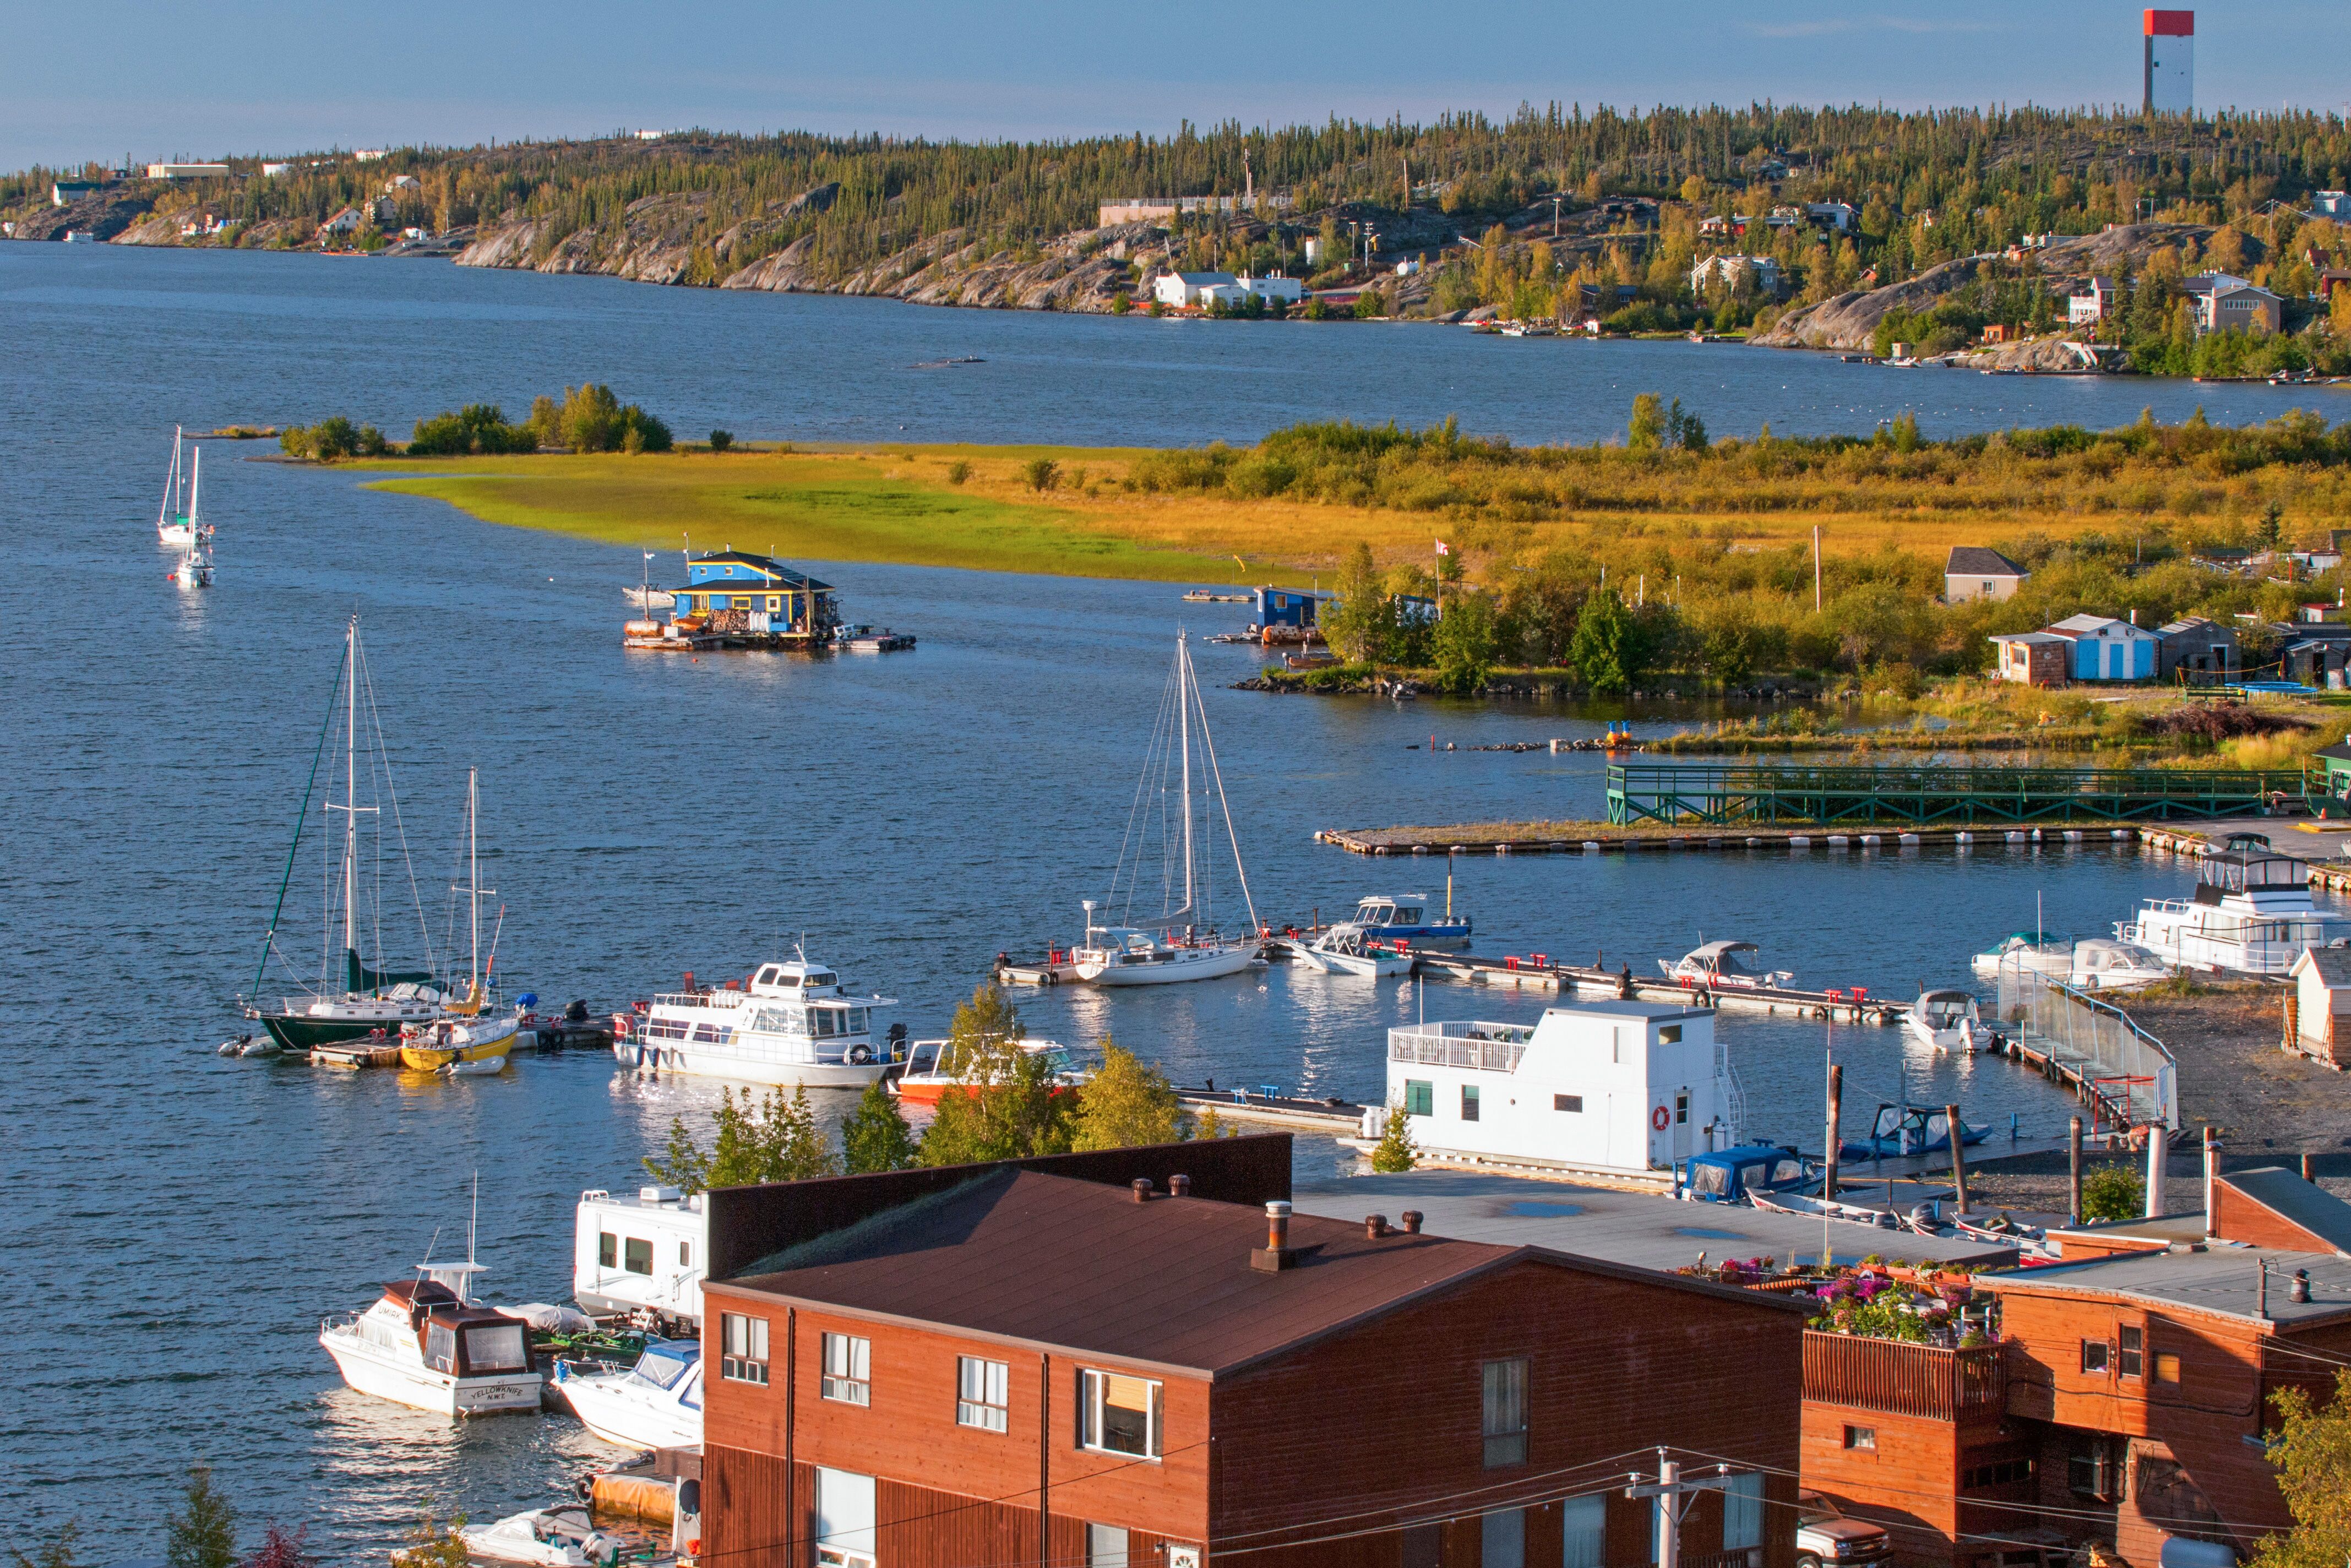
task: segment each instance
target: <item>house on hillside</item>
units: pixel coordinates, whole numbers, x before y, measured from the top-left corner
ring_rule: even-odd
[[[2254,332],[2274,332],[2282,329],[2283,298],[2242,278],[2219,272],[2210,272],[2182,280],[2179,291],[2191,301],[2199,334],[2232,329]]]
[[[1211,298],[1223,297],[1235,300],[1245,297],[1247,292],[1234,274],[1223,272],[1176,272],[1162,275],[1154,281],[1154,298],[1159,303],[1172,308],[1205,308]]]
[[[2156,674],[2156,634],[2131,622],[2086,613],[2065,618],[2046,630],[2073,638],[2074,644],[2068,662],[2069,679],[2080,681],[2118,681],[2152,679]]]
[[[2031,573],[1996,550],[1985,547],[1955,546],[1947,560],[1945,601],[1951,603],[1980,599],[1999,601],[2011,598]]]
[[[322,242],[346,238],[355,235],[367,225],[367,218],[355,207],[346,206],[319,226],[316,236]]]
[[[2067,319],[2070,326],[2094,324],[2104,319],[2115,309],[2117,300],[2116,287],[2112,277],[2093,277],[2078,290],[2069,295],[2067,300]]]

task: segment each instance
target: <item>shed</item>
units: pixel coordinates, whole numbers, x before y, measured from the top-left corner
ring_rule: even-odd
[[[2208,677],[2225,682],[2241,672],[2240,644],[2236,630],[2200,617],[2189,617],[2165,625],[2158,630],[2157,676],[2161,679]]]
[[[1998,551],[1985,547],[1954,546],[1946,566],[1946,601],[1954,603],[1975,599],[2005,600],[2012,596],[2030,572]]]
[[[1991,635],[1988,640],[1995,650],[1998,678],[2031,685],[2052,687],[2065,684],[2073,639],[2051,632]]]
[[[2048,631],[2067,635],[2074,641],[2068,671],[2072,679],[2086,681],[2150,680],[2156,674],[2157,634],[2130,622],[2085,612],[2053,623]]]
[[[1317,597],[1313,593],[1260,586],[1255,592],[1257,621],[1260,626],[1277,626],[1313,627],[1316,623]]]
[[[2305,1054],[2339,1069],[2351,1062],[2351,1027],[2337,1021],[2351,1017],[2351,949],[2308,947],[2294,962],[2288,975],[2296,987],[2294,1031],[2296,1046]],[[2337,1056],[2337,1040],[2341,1040],[2343,1055]]]

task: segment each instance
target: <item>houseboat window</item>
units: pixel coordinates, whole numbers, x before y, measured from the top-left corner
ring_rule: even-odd
[[[2154,1357],[2156,1381],[2177,1385],[2180,1380],[2180,1359],[2178,1354],[2170,1353],[2158,1353]]]
[[[721,1379],[765,1385],[768,1384],[768,1320],[733,1312],[721,1313]]]
[[[1483,1463],[1488,1469],[1525,1463],[1527,1457],[1528,1411],[1528,1363],[1523,1357],[1484,1362],[1482,1368],[1482,1406]]]
[[[756,984],[773,984],[780,971],[780,966],[769,965],[762,967],[758,972],[755,980]]]
[[[1606,1499],[1604,1494],[1565,1498],[1562,1503],[1562,1568],[1604,1568],[1605,1553]]]
[[[876,1543],[875,1481],[872,1477],[819,1467],[816,1480],[816,1510],[817,1561],[820,1568],[874,1568]]]
[[[1677,1124],[1686,1124],[1688,1120],[1688,1097],[1686,1092],[1677,1094],[1675,1103],[1675,1121]]]
[[[1008,1403],[1008,1366],[1004,1363],[967,1356],[958,1358],[958,1399],[956,1416],[958,1424],[1001,1433],[1007,1431]]]
[[[1405,1088],[1405,1111],[1407,1115],[1433,1116],[1433,1083],[1429,1082],[1407,1080]]]
[[[475,1375],[526,1371],[529,1364],[524,1343],[523,1324],[517,1322],[469,1327],[465,1336],[468,1373]]]
[[[2082,1373],[2105,1375],[2109,1367],[2109,1343],[2102,1340],[2083,1340],[2080,1346],[2080,1364]]]
[[[1554,1108],[1556,1112],[1572,1113],[1580,1113],[1583,1110],[1583,1097],[1579,1095],[1554,1094]]]
[[[1875,1427],[1847,1425],[1844,1427],[1843,1448],[1848,1450],[1875,1452],[1877,1446]]]
[[[601,1268],[611,1269],[617,1266],[618,1244],[616,1234],[609,1232],[601,1232],[599,1239],[599,1263]]]
[[[870,1366],[870,1339],[830,1333],[822,1335],[823,1373],[820,1390],[823,1399],[866,1406],[871,1402]]]
[[[2136,1378],[2142,1376],[2143,1362],[2143,1330],[2136,1326],[2124,1326],[2119,1329],[2118,1372],[2121,1376]]]
[[[1475,1122],[1479,1120],[1479,1091],[1478,1085],[1463,1085],[1460,1092],[1460,1119],[1466,1122]]]
[[[1122,1527],[1089,1522],[1087,1526],[1086,1568],[1129,1568],[1128,1531]]]
[[[1161,1457],[1161,1384],[1156,1381],[1092,1370],[1080,1371],[1080,1447],[1093,1450],[1155,1459]]]
[[[649,1276],[653,1273],[653,1242],[646,1239],[629,1238],[624,1239],[624,1269],[626,1272]]]
[[[1525,1568],[1525,1513],[1523,1509],[1512,1508],[1487,1513],[1481,1517],[1481,1568]]]
[[[780,611],[780,596],[770,595],[767,597],[766,605],[767,611],[772,613]]]
[[[1661,1044],[1673,1044],[1681,1042],[1683,1036],[1683,1026],[1675,1025],[1662,1027],[1659,1031],[1659,1040]]]
[[[1751,1472],[1729,1477],[1724,1490],[1723,1511],[1723,1550],[1726,1553],[1750,1550],[1764,1545],[1762,1474]]]

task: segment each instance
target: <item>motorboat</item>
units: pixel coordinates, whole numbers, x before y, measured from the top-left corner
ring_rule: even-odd
[[[437,1071],[463,1066],[471,1071],[502,1071],[518,1032],[519,1016],[492,1017],[486,1014],[488,985],[496,959],[496,935],[486,959],[482,946],[481,900],[496,893],[479,886],[478,827],[478,769],[469,769],[465,818],[467,884],[452,890],[467,897],[471,938],[471,976],[465,999],[450,1003],[443,1017],[406,1027],[402,1033],[401,1056],[403,1066],[416,1071]]]
[[[2070,937],[2041,931],[2018,931],[1972,956],[1971,969],[1980,979],[1997,979],[2004,967],[2061,977],[2070,972],[2074,943]]]
[[[665,1186],[645,1186],[629,1194],[592,1188],[581,1192],[575,1217],[574,1298],[583,1311],[598,1319],[624,1318],[664,1333],[690,1333],[700,1324],[708,1233],[704,1195]]]
[[[2049,1261],[2063,1258],[2062,1247],[2047,1239],[2044,1229],[2021,1223],[2004,1212],[1989,1218],[1976,1218],[1960,1212],[1950,1217],[1951,1227],[1959,1235],[1981,1243],[2016,1249],[2022,1262]]]
[[[473,1415],[539,1409],[543,1378],[531,1361],[524,1322],[468,1300],[470,1279],[483,1270],[471,1260],[463,1264],[420,1263],[416,1279],[386,1283],[381,1297],[363,1312],[340,1314],[322,1320],[319,1337],[349,1386],[360,1392],[443,1415]]]
[[[1410,974],[1418,961],[1409,949],[1409,942],[1400,936],[1384,946],[1381,933],[1349,921],[1332,925],[1310,943],[1293,946],[1292,951],[1300,961],[1321,972],[1375,978]]]
[[[1869,1160],[1947,1151],[1949,1147],[1949,1121],[1944,1109],[1880,1103],[1869,1134],[1859,1140],[1844,1140],[1840,1146],[1841,1160]],[[1989,1129],[1961,1121],[1961,1145],[1971,1146],[1983,1141]]]
[[[1830,1218],[1889,1229],[1901,1228],[1894,1212],[1792,1191],[1750,1191],[1749,1201],[1753,1207],[1770,1212],[1812,1218]]]
[[[935,1105],[946,1094],[968,1091],[971,1080],[956,1058],[953,1040],[917,1040],[909,1045],[904,1071],[885,1080],[889,1089],[908,1103]],[[1090,1080],[1091,1073],[1075,1070],[1068,1051],[1055,1041],[1022,1040],[1014,1043],[1027,1056],[1043,1058],[1051,1071],[1055,1094],[1072,1091]]]
[[[632,1369],[616,1372],[575,1372],[568,1363],[558,1362],[553,1388],[593,1436],[607,1443],[632,1450],[696,1447],[703,1442],[703,1369],[700,1343],[691,1340],[658,1340],[648,1343]]]
[[[1932,1049],[1948,1051],[1973,1051],[1985,1032],[1975,997],[1966,990],[1947,988],[1924,991],[1903,1016],[1903,1028],[1907,1038]]]
[[[1676,1195],[1687,1200],[1734,1204],[1757,1193],[1776,1193],[1799,1188],[1813,1178],[1810,1166],[1796,1150],[1782,1145],[1751,1145],[1689,1156],[1680,1164]]]
[[[2198,884],[2189,899],[2147,899],[2134,921],[2116,924],[2114,934],[2120,942],[2152,953],[2159,961],[2183,968],[2283,977],[2304,949],[2351,945],[2351,917],[2317,909],[2308,894],[2309,862],[2273,850],[2264,835],[2248,832],[2229,835],[2222,850],[2205,854],[2198,863]]]
[[[534,1568],[593,1568],[615,1563],[626,1549],[621,1539],[596,1529],[585,1504],[566,1504],[509,1516],[487,1525],[465,1527],[457,1532],[470,1556],[497,1563],[528,1564]]]
[[[1426,894],[1373,895],[1363,898],[1344,924],[1360,926],[1369,934],[1388,941],[1403,940],[1418,946],[1461,947],[1470,945],[1472,923],[1468,917],[1452,915],[1449,883],[1444,915],[1433,918]]]
[[[1072,956],[1078,978],[1109,988],[1211,979],[1241,972],[1259,961],[1259,939],[1219,935],[1214,917],[1212,864],[1197,846],[1211,836],[1210,803],[1219,811],[1252,935],[1261,930],[1249,889],[1186,638],[1181,632],[1134,800],[1108,905],[1084,900],[1085,934]],[[1160,914],[1137,922],[1133,906],[1146,873],[1166,888]],[[1097,918],[1102,909],[1120,907],[1125,920],[1113,925]],[[1174,871],[1181,863],[1180,905],[1175,902]]]
[[[2074,945],[2067,982],[2077,989],[2110,989],[2132,988],[2156,983],[2170,977],[2174,968],[2153,950],[2112,938],[2090,938]]]
[[[867,623],[843,623],[834,628],[833,643],[838,648],[859,653],[880,653],[906,650],[915,646],[916,639],[912,633],[898,633],[887,627],[878,628]]]
[[[791,960],[763,963],[747,980],[655,996],[642,1019],[636,1042],[639,1067],[766,1085],[859,1088],[881,1077],[901,1051],[902,1033],[877,1044],[872,1030],[874,1012],[896,1005],[894,998],[849,993],[831,967],[808,959],[802,951]]]
[[[1737,940],[1719,940],[1702,944],[1677,961],[1657,960],[1666,977],[1680,985],[1711,990],[1733,988],[1740,989],[1787,988],[1795,977],[1791,971],[1755,968],[1742,956],[1759,953],[1757,944]]]

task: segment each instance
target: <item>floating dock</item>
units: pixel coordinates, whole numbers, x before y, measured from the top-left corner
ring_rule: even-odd
[[[1855,830],[1756,825],[1732,830],[1707,826],[1636,828],[1562,823],[1559,824],[1493,824],[1489,831],[1475,827],[1320,831],[1317,840],[1363,855],[1495,854],[1585,854],[1654,852],[1720,852],[1741,849],[1810,851],[1915,849],[1931,846],[2013,846],[2053,843],[2128,842],[2143,839],[2143,831],[2130,824],[2105,823],[2054,828],[1956,828]]]
[[[1813,766],[1812,765],[1612,763],[1607,771],[1608,820],[1620,825],[1646,820],[1666,825],[1803,822],[1823,824],[1902,823],[1915,826],[2220,819],[2262,814],[2285,800],[2306,800],[2309,782],[2301,768],[2271,770],[2010,768],[1970,765]]]
[[[1729,987],[1710,988],[1634,974],[1628,982],[1633,999],[1750,1012],[1854,1022],[1897,1023],[1911,1003],[1892,998],[1871,998],[1862,987],[1806,990],[1791,988]],[[1425,977],[1499,988],[1546,990],[1564,996],[1597,995],[1621,998],[1627,985],[1625,972],[1559,963],[1541,954],[1489,958],[1436,949],[1410,949],[1417,972]]]
[[[1213,1108],[1220,1119],[1264,1124],[1321,1133],[1340,1137],[1359,1135],[1367,1107],[1336,1097],[1319,1100],[1282,1094],[1277,1085],[1226,1090],[1178,1085],[1175,1091],[1185,1108],[1196,1113]]]

